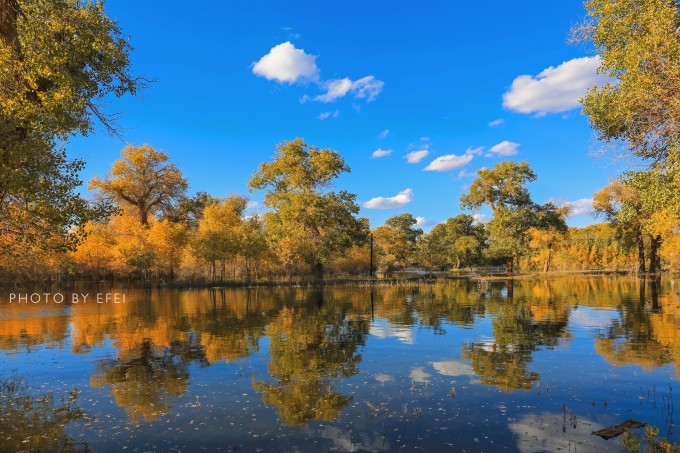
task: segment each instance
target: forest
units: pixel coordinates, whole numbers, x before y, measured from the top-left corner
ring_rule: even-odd
[[[601,87],[592,87],[580,101],[602,147],[629,160],[629,169],[593,195],[594,209],[601,223],[582,228],[567,228],[568,209],[552,203],[536,204],[526,186],[538,177],[527,162],[502,161],[492,168],[479,170],[468,191],[460,198],[460,211],[425,234],[411,213],[399,213],[377,227],[360,217],[356,195],[334,187],[334,179],[351,170],[339,152],[311,145],[300,138],[280,142],[272,158],[255,169],[244,192],[265,191],[263,214],[246,214],[249,201],[244,193],[222,197],[203,192],[191,193],[187,179],[166,153],[148,144],[125,146],[109,173],[93,179],[86,185],[94,195],[91,199],[80,194],[83,161],[68,157],[68,140],[78,134],[87,136],[99,125],[114,135],[120,133],[114,117],[105,110],[108,98],[136,94],[152,82],[134,74],[130,64],[131,47],[116,22],[106,15],[101,3],[54,0],[0,0],[0,221],[0,274],[5,281],[51,281],[69,279],[129,279],[145,282],[195,282],[322,281],[327,277],[384,276],[413,267],[430,271],[449,271],[501,265],[506,274],[563,270],[608,270],[652,275],[680,269],[680,153],[678,137],[680,114],[680,19],[676,2],[657,0],[625,2],[586,1],[587,18],[572,29],[572,40],[593,45],[602,62],[599,70],[617,81]],[[494,214],[487,223],[476,222],[472,214],[484,205]]]

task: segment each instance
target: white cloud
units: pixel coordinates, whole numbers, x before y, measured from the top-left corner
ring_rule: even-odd
[[[454,377],[461,376],[476,376],[476,375],[471,366],[466,363],[453,360],[448,361],[430,362],[430,364],[438,373],[442,375]]]
[[[371,157],[374,158],[378,158],[385,157],[391,155],[393,151],[390,149],[383,149],[379,148],[373,152]]]
[[[382,384],[395,381],[393,376],[388,374],[379,373],[374,376],[375,380]]]
[[[331,117],[336,118],[340,115],[339,111],[337,110],[333,111],[330,111],[321,113],[318,118],[321,120],[324,120]]]
[[[488,127],[497,127],[502,125],[505,121],[502,119],[497,119],[488,123]]]
[[[458,175],[459,178],[466,178],[476,176],[476,173],[472,172],[468,172],[463,169],[463,170],[460,171]]]
[[[510,156],[514,155],[518,153],[518,149],[520,145],[519,143],[511,142],[506,140],[490,148],[489,153],[487,156],[491,156],[495,155],[500,156]]]
[[[481,155],[483,152],[485,148],[484,146],[479,146],[481,147],[471,147],[466,150],[465,154],[470,155]]]
[[[368,102],[374,100],[382,90],[384,83],[373,76],[368,76],[355,81],[348,78],[330,80],[325,83],[326,93],[315,97],[313,100],[326,103],[334,102],[337,99],[345,96],[349,93],[353,94],[355,98],[363,99],[366,98]]]
[[[319,75],[319,71],[315,63],[316,56],[307,54],[301,49],[297,49],[291,42],[285,42],[274,47],[258,61],[252,64],[252,72],[256,75],[282,83],[286,83],[293,84],[302,80],[310,80],[314,81],[318,80]]]
[[[333,102],[338,99],[350,94],[357,99],[364,99],[368,102],[373,101],[383,90],[384,82],[371,75],[355,80],[346,77],[324,81],[320,80],[320,71],[316,64],[316,55],[307,54],[303,49],[298,49],[289,41],[272,47],[268,53],[252,64],[252,74],[282,83],[294,84],[299,82],[312,81],[326,92],[313,98],[306,94],[300,99],[301,104],[311,100],[327,103]]]
[[[256,201],[248,201],[246,205],[246,209],[251,209],[255,208],[259,206],[259,203]]]
[[[438,157],[425,167],[424,171],[435,171],[439,172],[450,171],[464,166],[468,164],[473,158],[473,154],[467,154],[460,156],[453,154]]]
[[[488,216],[486,214],[482,214],[478,213],[472,215],[474,222],[479,223],[484,223],[488,220]]]
[[[516,112],[541,116],[552,113],[564,112],[580,106],[579,98],[583,96],[589,88],[595,85],[601,86],[612,80],[597,72],[600,62],[599,56],[577,58],[564,62],[558,66],[545,69],[536,76],[524,75],[515,78],[510,88],[503,96],[503,107]]]
[[[408,188],[391,197],[375,197],[363,203],[363,207],[370,209],[394,209],[402,207],[409,203],[413,200],[413,189]]]
[[[562,204],[562,206],[569,206],[570,210],[569,213],[569,217],[574,216],[585,214],[590,214],[594,212],[593,205],[593,198],[583,198],[573,201],[568,201]]]
[[[384,139],[385,138],[390,134],[390,130],[389,129],[385,129],[379,133],[378,136],[380,139]]]
[[[430,382],[431,374],[427,372],[421,367],[413,367],[410,372],[410,377],[413,382],[426,384]]]
[[[428,227],[433,226],[437,224],[437,221],[420,216],[419,216],[417,217],[416,218],[416,226],[421,227]]]
[[[349,78],[345,78],[341,79],[331,80],[326,83],[326,88],[327,92],[325,94],[317,96],[313,99],[316,101],[328,103],[328,102],[332,102],[338,98],[343,97],[349,92],[352,87],[353,83]]]
[[[527,413],[518,419],[514,419],[508,423],[509,430],[513,433],[517,443],[516,450],[523,453],[542,451],[563,451],[570,450],[573,445],[579,453],[596,453],[610,451],[613,447],[610,441],[605,440],[597,436],[593,436],[592,432],[605,427],[598,422],[579,415],[577,423],[565,423],[565,412],[544,412],[542,413]]]
[[[377,79],[371,75],[358,80],[353,83],[352,91],[358,99],[362,99],[366,98],[368,102],[373,101],[382,91],[384,84],[384,82]]]
[[[393,325],[384,319],[376,319],[371,325],[369,329],[369,334],[381,339],[395,338],[400,342],[406,344],[414,344],[415,340],[414,329],[407,327]]]
[[[420,162],[426,157],[429,155],[429,150],[425,149],[409,152],[406,156],[407,162],[411,164],[415,164]]]

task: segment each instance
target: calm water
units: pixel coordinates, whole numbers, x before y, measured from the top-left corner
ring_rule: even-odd
[[[660,436],[679,442],[675,419],[680,416],[680,388],[677,384],[680,356],[680,281],[663,280],[658,288],[631,278],[565,278],[549,280],[496,282],[486,285],[463,281],[433,286],[361,288],[357,287],[326,288],[323,293],[306,289],[144,290],[121,288],[77,288],[92,295],[87,303],[71,304],[43,300],[36,304],[9,302],[10,290],[0,295],[0,440],[0,452],[39,448],[41,452],[89,448],[92,452],[201,451],[524,451],[623,451],[620,438],[604,441],[591,432],[632,418],[658,427]],[[96,304],[94,292],[125,293],[125,303]]]

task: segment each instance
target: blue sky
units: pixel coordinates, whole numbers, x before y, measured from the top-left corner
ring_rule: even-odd
[[[313,145],[338,150],[353,170],[335,185],[357,194],[364,215],[376,226],[392,215],[407,211],[422,219],[425,227],[460,213],[459,199],[478,168],[492,166],[503,159],[528,161],[539,177],[530,187],[535,201],[578,202],[581,211],[588,209],[588,199],[620,170],[608,159],[592,157],[598,145],[575,99],[590,85],[601,82],[592,48],[567,44],[569,27],[585,15],[582,2],[507,2],[395,1],[295,2],[255,1],[202,2],[193,6],[153,0],[141,2],[108,2],[106,7],[132,41],[134,71],[158,80],[139,97],[114,101],[109,108],[122,111],[125,141],[112,138],[100,131],[85,138],[79,137],[69,143],[69,155],[87,160],[83,180],[106,173],[126,143],[148,143],[168,153],[189,180],[192,192],[205,190],[215,195],[247,194],[247,181],[260,162],[271,159],[279,142],[300,136]],[[596,221],[584,214],[569,218],[570,225],[581,226]],[[254,201],[261,201],[262,193],[248,195]]]

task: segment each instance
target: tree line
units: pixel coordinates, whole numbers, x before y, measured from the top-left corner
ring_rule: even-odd
[[[189,184],[179,168],[170,161],[168,155],[148,145],[126,146],[106,177],[95,177],[88,183],[98,203],[112,212],[107,218],[88,221],[73,232],[81,239],[72,250],[45,252],[34,246],[26,256],[22,267],[28,276],[100,279],[125,278],[161,282],[206,282],[284,280],[321,282],[325,276],[385,276],[415,266],[431,272],[461,270],[478,266],[503,266],[506,273],[513,273],[519,264],[522,271],[548,271],[558,269],[613,269],[625,271],[656,272],[662,267],[677,267],[678,261],[673,252],[680,235],[674,231],[638,241],[640,216],[628,221],[622,216],[622,183],[614,181],[595,196],[595,206],[610,221],[582,228],[568,228],[565,221],[569,208],[534,202],[525,184],[537,178],[527,162],[502,161],[490,169],[482,169],[460,200],[461,207],[473,210],[488,204],[494,215],[487,223],[478,222],[471,213],[460,213],[424,233],[411,213],[400,213],[389,218],[384,224],[371,229],[368,219],[358,217],[359,208],[354,194],[334,189],[333,180],[350,169],[338,152],[309,145],[300,138],[281,143],[272,159],[259,165],[249,181],[249,191],[264,190],[264,214],[248,214],[249,198],[235,193],[221,198],[204,192],[188,195]]]
[[[494,215],[484,226],[467,214],[456,215],[425,235],[411,214],[401,213],[373,229],[360,213],[355,194],[333,188],[332,182],[349,168],[338,152],[309,145],[300,138],[280,144],[273,159],[260,165],[248,183],[251,191],[264,190],[264,215],[246,215],[247,198],[241,194],[221,198],[203,192],[188,196],[188,182],[166,154],[148,145],[126,147],[108,175],[89,181],[97,199],[87,201],[78,192],[83,161],[66,156],[67,141],[76,134],[89,135],[97,124],[114,135],[119,133],[114,116],[104,108],[109,98],[135,94],[149,83],[130,69],[131,46],[116,21],[107,17],[102,3],[65,0],[0,0],[0,269],[5,275],[22,279],[88,276],[96,278],[132,276],[146,280],[211,280],[309,277],[320,282],[326,273],[371,275],[375,270],[387,273],[413,266],[441,270],[487,264],[502,265],[509,274],[519,265],[522,269],[593,268],[635,269],[640,275],[678,267],[680,215],[680,152],[678,138],[680,111],[680,17],[676,0],[620,1],[586,0],[587,17],[572,30],[572,40],[591,44],[600,59],[600,70],[615,82],[590,89],[581,101],[592,126],[604,148],[631,160],[630,169],[594,195],[594,208],[605,222],[585,228],[566,228],[566,210],[552,203],[536,204],[525,185],[537,178],[527,162],[501,162],[493,168],[480,170],[467,193],[461,197],[461,207],[471,212],[487,205]]]

